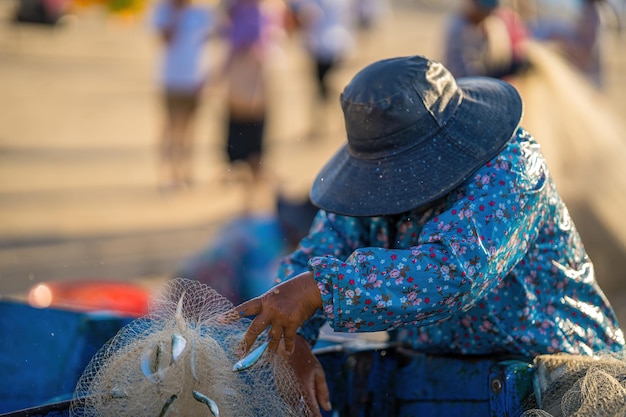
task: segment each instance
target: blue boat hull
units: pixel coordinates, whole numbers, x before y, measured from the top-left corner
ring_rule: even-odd
[[[362,346],[356,349],[348,345],[317,347],[316,353],[326,372],[334,410],[326,416],[481,416],[519,416],[527,406],[527,399],[531,395],[534,370],[532,363],[521,358],[487,357],[444,357],[419,354],[388,346]],[[86,313],[53,309],[37,309],[21,303],[0,302],[0,386],[0,417],[56,417],[69,416],[68,407],[75,385],[91,358],[105,343],[134,318],[104,313]]]

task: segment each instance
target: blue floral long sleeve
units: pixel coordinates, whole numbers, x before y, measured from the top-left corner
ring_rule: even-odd
[[[301,242],[300,248],[283,262],[280,273],[283,279],[311,268],[322,295],[323,311],[303,326],[301,334],[313,341],[323,320],[328,320],[335,331],[362,332],[399,329],[399,340],[422,352],[475,354],[510,353],[530,356],[552,352],[589,353],[606,349],[617,350],[624,346],[624,338],[611,307],[595,280],[593,268],[574,225],[552,182],[539,146],[521,127],[504,150],[451,193],[441,203],[425,212],[411,212],[396,216],[365,218],[343,216],[320,211],[308,237]]]

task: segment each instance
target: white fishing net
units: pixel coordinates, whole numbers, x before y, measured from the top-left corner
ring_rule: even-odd
[[[178,279],[166,283],[153,299],[147,316],[134,321],[124,328],[94,356],[78,382],[70,409],[70,417],[136,417],[151,416],[158,417],[193,416],[242,417],[307,416],[311,413],[306,406],[290,366],[278,355],[272,355],[267,352],[251,367],[241,372],[234,372],[233,367],[240,358],[236,355],[239,343],[250,322],[247,318],[226,325],[219,317],[233,307],[230,302],[208,286],[192,280]]]
[[[525,412],[521,417],[621,417],[626,415],[626,358],[623,352],[591,356],[585,356],[561,354],[555,355],[542,355],[535,359],[536,370],[535,387],[536,407]]]

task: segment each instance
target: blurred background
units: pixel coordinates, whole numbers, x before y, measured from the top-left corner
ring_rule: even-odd
[[[307,48],[306,19],[282,1],[264,1],[277,17],[271,38],[265,42],[260,66],[263,72],[264,145],[260,163],[264,172],[258,177],[230,160],[225,149],[230,91],[225,85],[229,74],[229,39],[222,23],[228,17],[223,4],[197,0],[192,3],[211,10],[211,30],[202,49],[208,75],[192,123],[188,175],[181,184],[164,179],[161,140],[165,117],[160,71],[164,45],[154,23],[152,0],[0,0],[0,297],[23,300],[38,283],[107,281],[133,283],[149,289],[179,274],[187,262],[212,245],[226,224],[239,217],[276,212],[276,195],[304,199],[316,172],[345,140],[338,93],[357,71],[374,60],[394,56],[419,54],[444,61],[449,20],[461,10],[463,0],[404,0],[344,2],[352,25],[330,35],[332,45],[343,45],[342,58],[325,76],[326,92],[319,93],[311,51]],[[626,226],[622,221],[626,205],[624,136],[621,131],[626,115],[626,35],[622,27],[626,14],[623,0],[603,4],[601,86],[587,80],[556,53],[543,56],[547,49],[535,52],[534,63],[544,71],[544,80],[554,76],[554,93],[546,98],[547,88],[529,88],[523,79],[518,83],[527,103],[524,123],[546,149],[558,185],[593,260],[602,286],[615,307],[622,323],[626,323]],[[510,3],[528,25],[529,36],[550,44],[547,28],[561,29],[580,17],[583,0],[522,0]],[[592,118],[590,130],[570,128],[565,135],[543,133],[545,128]],[[566,109],[558,117],[544,109]],[[583,97],[579,107],[570,104]],[[562,64],[567,75],[559,76]]]

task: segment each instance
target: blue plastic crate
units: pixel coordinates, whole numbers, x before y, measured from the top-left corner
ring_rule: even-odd
[[[465,417],[508,416],[512,417],[521,415],[533,390],[534,367],[530,359],[502,357],[458,357],[426,355],[393,348],[378,347],[370,349],[346,349],[318,354],[328,380],[334,410],[325,416],[394,416],[405,417],[420,416],[439,417],[458,416]]]

